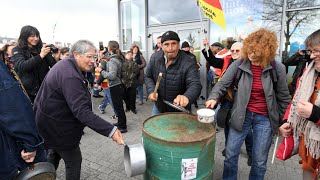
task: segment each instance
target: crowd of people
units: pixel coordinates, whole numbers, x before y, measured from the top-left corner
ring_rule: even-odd
[[[88,40],[79,40],[70,47],[58,47],[42,42],[39,31],[34,26],[24,26],[16,43],[8,43],[2,48],[0,65],[0,130],[0,163],[0,179],[12,179],[31,162],[49,161],[57,169],[62,158],[65,163],[66,180],[80,180],[82,156],[79,145],[85,127],[89,127],[98,133],[110,138],[118,144],[124,144],[122,134],[128,132],[126,112],[138,113],[136,105],[144,105],[144,94],[149,101],[154,102],[150,116],[168,112],[177,112],[178,110],[168,105],[163,101],[169,101],[190,111],[193,104],[198,108],[197,100],[202,90],[199,70],[201,66],[187,41],[181,43],[178,33],[172,31],[167,31],[157,38],[157,45],[149,61],[144,58],[138,45],[134,44],[127,52],[122,53],[118,41],[109,41],[108,46],[97,49],[93,43]],[[230,180],[238,179],[238,162],[241,146],[245,140],[250,170],[249,179],[264,179],[267,168],[267,162],[273,136],[279,131],[285,138],[292,134],[299,139],[299,149],[304,179],[311,179],[320,164],[320,92],[319,74],[320,70],[320,30],[313,32],[305,41],[306,49],[296,53],[283,63],[275,60],[278,45],[276,33],[267,29],[262,28],[250,34],[241,42],[237,42],[230,37],[222,43],[216,42],[209,47],[209,41],[204,38],[202,53],[207,62],[208,82],[210,93],[205,104],[207,108],[216,109],[216,124],[225,130],[225,149],[221,152],[224,157],[223,179]],[[94,113],[92,108],[92,97],[101,97],[100,91],[104,91],[103,101],[96,108],[103,114],[108,104],[112,107],[113,112],[110,116],[118,122],[112,124]],[[289,91],[286,75],[286,66],[298,65]]]

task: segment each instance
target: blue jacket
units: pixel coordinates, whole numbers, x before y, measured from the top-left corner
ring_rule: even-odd
[[[25,168],[27,164],[21,157],[21,152],[24,148],[27,152],[37,151],[37,154],[35,162],[41,161],[45,161],[46,159],[43,146],[42,147],[43,141],[39,135],[36,127],[35,120],[30,100],[28,98],[23,92],[18,81],[12,76],[4,62],[0,58],[0,180],[12,179],[19,169],[20,170]]]

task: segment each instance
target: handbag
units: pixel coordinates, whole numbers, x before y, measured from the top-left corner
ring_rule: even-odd
[[[218,110],[217,115],[217,125],[222,128],[225,128],[226,122],[227,121],[229,120],[231,108],[223,107],[222,107]]]
[[[279,159],[284,161],[288,159],[298,153],[299,141],[299,137],[297,137],[293,136],[293,133],[287,137],[283,138],[283,139],[276,153],[276,157]]]

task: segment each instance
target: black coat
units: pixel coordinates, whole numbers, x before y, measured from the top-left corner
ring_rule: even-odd
[[[301,55],[298,53],[294,53],[292,56],[284,61],[283,63],[288,69],[288,66],[296,66],[295,70],[292,76],[292,81],[289,88],[290,93],[293,97],[295,91],[298,78],[303,74],[303,71],[306,66],[306,63],[309,62],[310,62],[310,57]]]
[[[172,101],[179,95],[184,95],[189,99],[189,103],[187,107],[190,111],[190,105],[194,103],[197,99],[201,92],[202,86],[200,80],[199,72],[196,67],[196,62],[189,57],[186,53],[184,53],[180,50],[176,58],[172,64],[167,68],[165,64],[164,54],[162,50],[156,52],[152,55],[148,64],[145,76],[145,81],[147,88],[147,92],[149,96],[153,92],[159,73],[162,72],[162,78],[159,86],[158,93],[158,99],[156,102],[157,109],[161,112],[174,112],[178,111],[169,106],[165,105],[162,100]]]
[[[20,47],[16,47],[12,50],[13,54],[12,60],[14,63],[14,68],[17,73],[19,76],[31,100],[33,100],[37,93],[39,89],[44,78],[48,72],[50,68],[48,67],[52,67],[55,63],[56,62],[51,53],[50,53],[42,59],[39,54],[39,53],[30,48],[26,49],[18,48]]]

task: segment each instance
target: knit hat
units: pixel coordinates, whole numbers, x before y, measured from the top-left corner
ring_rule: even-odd
[[[189,43],[186,41],[185,40],[182,44],[181,48],[183,48],[190,47]]]
[[[210,45],[213,46],[219,47],[223,49],[224,47],[221,43],[217,42],[214,43]]]
[[[180,39],[177,33],[172,31],[168,31],[164,33],[161,37],[161,43],[162,43],[169,40],[175,40],[179,42],[180,42]]]

